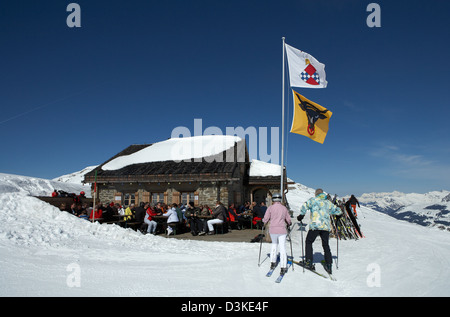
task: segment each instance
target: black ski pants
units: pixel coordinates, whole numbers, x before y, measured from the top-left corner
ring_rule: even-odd
[[[332,257],[329,245],[329,231],[319,230],[309,230],[307,235],[305,245],[306,243],[306,261],[311,261],[312,264],[313,262],[313,250],[312,245],[319,234],[322,241],[322,245],[324,252],[325,261],[328,265],[332,263]]]

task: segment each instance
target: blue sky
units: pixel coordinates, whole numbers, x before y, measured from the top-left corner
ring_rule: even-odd
[[[450,188],[450,140],[448,91],[450,67],[449,21],[450,4],[446,1],[377,1],[381,8],[381,28],[369,28],[366,24],[368,1],[356,0],[328,1],[75,1],[81,6],[81,28],[69,28],[66,24],[68,1],[5,1],[0,2],[0,96],[1,172],[46,178],[52,178],[104,162],[130,144],[155,142],[167,139],[175,127],[184,126],[193,130],[195,118],[202,119],[203,128],[217,126],[225,131],[226,127],[281,127],[281,102],[282,36],[292,46],[309,53],[326,65],[328,85],[327,89],[298,89],[304,96],[333,111],[328,134],[324,144],[314,142],[303,136],[288,133],[286,163],[289,177],[305,185],[341,195],[384,191],[425,192]],[[287,127],[292,119],[292,102],[289,98],[286,102]]]

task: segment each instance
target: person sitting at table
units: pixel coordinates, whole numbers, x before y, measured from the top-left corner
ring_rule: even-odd
[[[101,207],[100,209],[98,205],[90,212],[90,217],[89,215],[90,220],[94,220],[94,221],[99,219],[102,218],[102,212],[103,214]]]
[[[256,226],[259,222],[260,224],[263,218],[264,218],[265,212],[267,208],[260,208],[265,204],[262,202],[259,204],[255,204],[253,208],[253,217],[252,222],[253,226]]]
[[[213,212],[213,219],[207,221],[208,229],[209,230],[208,235],[212,235],[215,234],[213,225],[216,224],[223,224],[226,219],[226,210],[222,203],[219,201],[216,202],[216,207]]]
[[[78,217],[82,219],[89,220],[88,212],[85,208]]]
[[[117,210],[116,214],[119,215],[124,215],[125,213],[125,211],[123,207],[118,203],[115,204],[115,209]]]
[[[113,208],[114,204],[112,201],[106,208],[103,212],[102,216],[105,222],[111,221],[113,220],[114,210]]]
[[[239,231],[240,230],[245,229],[247,223],[248,224],[250,228],[252,217],[252,211],[250,207],[251,206],[250,202],[247,201],[236,210],[237,219],[238,223],[237,227]]]
[[[203,231],[203,224],[202,220],[197,217],[201,215],[201,210],[197,207],[194,206],[194,202],[190,201],[188,204],[184,214],[190,227],[191,235],[196,236]]]
[[[66,211],[66,203],[61,203],[60,208],[59,206],[60,211]]]
[[[201,218],[199,220],[199,229],[201,229],[199,233],[199,235],[205,235],[208,230],[207,221],[212,218],[212,212],[208,205],[205,204],[200,206],[200,214],[199,214]]]
[[[144,221],[145,216],[146,212],[146,205],[144,202],[140,202],[139,206],[135,208],[135,221],[139,223],[143,223]]]
[[[173,204],[172,204],[170,209],[163,215],[168,217],[167,222],[167,234],[168,236],[172,234],[173,234],[173,229],[170,225],[172,222],[172,224],[179,223],[179,221],[176,209],[177,208],[177,204],[175,203]]]
[[[124,220],[126,221],[131,220],[131,219],[134,214],[135,206],[134,202],[133,204],[129,204],[131,205],[125,209],[125,215]]]
[[[238,217],[236,208],[234,203],[231,203],[228,209],[228,215],[227,220],[230,224],[230,228],[233,224],[237,227]]]
[[[156,213],[159,215],[162,215],[164,211],[163,210],[162,206],[160,202],[158,202],[154,208]]]
[[[144,222],[148,225],[147,229],[147,233],[150,233],[154,235],[156,234],[157,222],[154,220],[153,219],[154,216],[157,216],[157,214],[154,208],[148,204],[147,205],[146,213],[145,215]]]

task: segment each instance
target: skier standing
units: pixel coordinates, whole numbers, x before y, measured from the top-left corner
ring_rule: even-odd
[[[279,245],[280,256],[281,272],[282,275],[287,272],[287,255],[285,245],[287,234],[286,223],[289,227],[291,225],[291,221],[290,217],[289,212],[285,206],[281,204],[282,198],[279,193],[275,193],[272,197],[273,204],[269,206],[264,216],[263,221],[265,226],[270,220],[269,232],[272,242],[272,247],[270,256],[271,264],[271,269],[275,268],[277,260],[277,250]]]
[[[359,208],[360,208],[360,206],[359,202],[356,197],[352,194],[350,198],[349,197],[349,202],[351,206],[353,209],[353,210],[355,217],[357,217],[356,206],[357,203]]]
[[[331,266],[332,268],[332,257],[329,245],[329,233],[331,230],[331,226],[330,215],[341,215],[342,211],[330,201],[327,198],[322,189],[317,189],[315,192],[315,197],[311,198],[302,205],[299,216],[296,218],[301,222],[308,210],[310,211],[311,221],[309,225],[309,230],[306,238],[305,245],[306,252],[304,266],[309,269],[315,270],[313,262],[313,250],[312,246],[316,238],[320,235],[324,252],[325,262],[325,268],[328,273],[332,273]]]

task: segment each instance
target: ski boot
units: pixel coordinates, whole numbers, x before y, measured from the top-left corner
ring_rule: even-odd
[[[276,268],[277,264],[276,262],[271,262],[270,270],[271,269],[272,270]]]
[[[305,268],[311,270],[315,271],[315,266],[312,262],[311,260],[307,260],[305,261],[300,261],[299,264]]]
[[[287,273],[288,269],[286,268],[281,268],[280,275],[283,275]]]
[[[324,268],[327,273],[332,274],[332,263],[323,263]]]

